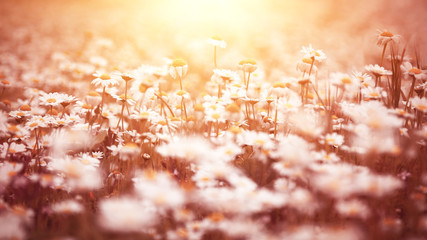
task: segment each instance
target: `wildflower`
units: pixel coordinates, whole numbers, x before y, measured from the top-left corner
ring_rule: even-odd
[[[305,74],[306,73],[316,73],[318,69],[317,68],[313,63],[314,63],[312,58],[304,58],[297,62],[297,70]]]
[[[132,142],[128,142],[122,147],[121,148],[119,152],[120,159],[124,160],[125,161],[133,158],[139,155],[141,151],[140,147],[136,144]]]
[[[304,55],[304,58],[311,59],[312,59],[315,61],[320,63],[326,59],[326,56],[322,50],[316,50],[312,47],[311,43],[308,47],[303,46],[301,51]]]
[[[419,111],[426,113],[427,111],[427,98],[423,97],[421,98],[417,96],[416,96],[410,100],[412,106]]]
[[[365,219],[370,216],[370,210],[368,206],[362,202],[358,200],[350,200],[346,201],[339,201],[336,205],[335,207],[339,214],[346,217],[357,217],[363,219]]]
[[[84,165],[89,168],[98,168],[100,164],[100,160],[99,159],[89,155],[90,154],[84,153],[86,154],[82,154],[80,157],[76,158]]]
[[[154,205],[161,209],[166,208],[178,208],[182,206],[185,202],[185,198],[184,194],[181,189],[176,183],[170,176],[166,174],[161,172],[156,172],[151,170],[147,170],[142,172],[132,179],[134,183],[135,189],[138,195],[145,199],[149,201]]]
[[[147,228],[152,227],[156,224],[158,218],[157,215],[156,210],[151,204],[135,199],[127,197],[118,198],[106,199],[100,202],[99,207],[99,214],[98,221],[101,227],[107,230],[117,232],[139,232],[147,230]]]
[[[333,133],[329,133],[325,135],[325,136],[320,142],[321,144],[325,143],[332,146],[337,147],[341,146],[344,142],[344,136],[338,134],[334,132]]]
[[[382,67],[377,64],[373,65],[372,64],[365,66],[365,70],[377,77],[386,76],[391,76],[392,74],[392,72],[388,70],[387,70],[383,67]]]
[[[215,35],[210,38],[209,37],[208,43],[216,47],[226,48],[224,47],[226,47],[226,43],[220,36],[216,35]]]
[[[404,62],[404,63],[400,65],[402,72],[406,75],[412,76],[416,78],[417,80],[422,81],[427,79],[427,72],[426,70],[422,70],[416,67],[412,66],[413,65],[409,62]]]
[[[390,42],[395,42],[395,43],[399,41],[400,39],[400,35],[396,35],[387,30],[381,31],[382,30],[378,30],[379,33],[377,43],[378,46],[383,46],[389,43]]]
[[[104,87],[102,88],[111,87],[119,84],[119,82],[120,76],[119,76],[115,74],[110,74],[97,72],[92,75],[97,78],[93,79],[95,80],[92,80],[91,84],[95,85],[97,87]]]
[[[42,93],[42,94],[39,98],[41,106],[42,105],[49,106],[53,107],[58,106],[64,101],[63,96],[56,92],[52,93],[47,93],[49,94]]]
[[[169,73],[175,80],[178,76],[180,79],[185,75],[186,75],[188,68],[187,62],[183,59],[181,58],[177,58],[173,60],[169,68]],[[182,87],[181,88],[182,90]]]
[[[256,61],[253,59],[244,59],[239,62],[239,68],[248,73],[250,73],[254,72],[257,68]]]
[[[5,186],[7,186],[12,178],[16,176],[22,169],[23,168],[23,164],[21,163],[14,163],[7,161],[0,163],[0,185]]]
[[[96,106],[101,103],[102,99],[101,95],[98,93],[94,91],[90,91],[86,97],[85,98],[85,99],[87,103],[88,104],[92,106]]]
[[[49,117],[36,116],[32,116],[27,122],[25,126],[26,126],[27,130],[32,131],[39,128],[44,128],[48,126],[50,119]]]
[[[69,199],[71,200],[66,200],[61,202],[55,203],[51,206],[52,211],[59,214],[75,214],[83,212],[84,209],[82,205],[76,201]]]
[[[118,101],[123,103],[126,102],[126,104],[130,105],[132,105],[130,106],[135,105],[136,101],[130,96],[125,96],[125,94],[118,95],[112,94],[111,95],[112,97]]]

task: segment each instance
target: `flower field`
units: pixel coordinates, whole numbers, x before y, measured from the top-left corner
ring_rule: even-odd
[[[0,239],[153,239],[190,240],[327,239],[427,239],[427,76],[426,55],[427,33],[423,26],[427,4],[416,0],[394,3],[383,1],[304,0],[300,1],[186,0],[73,1],[26,0],[0,1],[0,162]]]

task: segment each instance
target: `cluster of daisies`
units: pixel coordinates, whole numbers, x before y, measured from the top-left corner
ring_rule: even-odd
[[[115,46],[111,40],[92,38],[86,43],[91,51],[77,55],[54,51],[46,63],[23,62],[11,53],[0,53],[1,110],[0,115],[0,239],[44,238],[49,239],[307,239],[396,239],[423,236],[427,231],[427,166],[426,85],[427,73],[419,64],[419,59],[411,60],[398,46],[401,37],[383,30],[377,38],[382,54],[380,64],[367,65],[360,71],[349,73],[337,72],[325,77],[318,75],[327,58],[324,52],[309,46],[301,48],[301,59],[296,65],[298,74],[270,80],[256,60],[247,58],[228,68],[217,68],[217,48],[226,48],[226,42],[217,35],[206,41],[214,47],[212,76],[202,89],[196,89],[187,78],[192,68],[183,58],[169,59],[161,66],[109,66],[109,59],[101,57],[103,48]]]

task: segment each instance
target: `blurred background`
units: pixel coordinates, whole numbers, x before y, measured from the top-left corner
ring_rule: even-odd
[[[267,77],[275,77],[283,74],[296,75],[295,66],[301,55],[300,51],[302,47],[312,43],[314,48],[323,50],[328,57],[326,71],[344,71],[361,70],[365,64],[379,63],[381,48],[376,45],[377,30],[387,30],[402,36],[401,48],[408,43],[408,55],[415,56],[415,48],[419,52],[422,62],[426,52],[427,30],[424,26],[427,21],[427,0],[390,1],[386,0],[271,0],[265,1],[243,0],[96,0],[50,1],[46,0],[0,0],[0,51],[17,54],[22,58],[41,63],[54,51],[73,53],[82,51],[82,45],[90,39],[98,38],[112,40],[113,46],[100,53],[104,57],[113,65],[125,64],[134,67],[144,64],[163,65],[166,58],[182,57],[189,62],[190,72],[201,74],[201,78],[208,77],[212,72],[213,47],[207,43],[207,39],[214,35],[220,35],[227,43],[226,49],[218,49],[218,64],[220,68],[236,69],[238,62],[244,58],[255,58],[265,71]]]

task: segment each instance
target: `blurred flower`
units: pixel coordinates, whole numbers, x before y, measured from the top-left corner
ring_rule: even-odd
[[[250,73],[254,72],[257,68],[256,61],[253,59],[244,59],[239,62],[239,68],[248,73]]]
[[[303,46],[301,51],[304,55],[303,58],[313,59],[315,61],[320,63],[326,59],[326,56],[322,50],[316,50],[312,47],[311,43],[308,47]]]
[[[421,98],[417,96],[416,96],[410,100],[412,106],[418,110],[419,111],[426,113],[427,111],[427,98],[423,97]]]
[[[220,36],[216,35],[212,36],[208,41],[208,43],[214,46],[224,48],[226,47],[226,43]]]
[[[402,72],[406,75],[414,76],[416,79],[421,81],[427,79],[427,72],[426,70],[422,70],[416,67],[412,66],[413,65],[409,62],[405,62],[400,65]]]
[[[379,34],[377,40],[377,44],[378,46],[382,46],[390,42],[393,42],[397,43],[400,39],[400,35],[395,35],[389,31],[387,30],[382,30],[384,31],[378,30]]]
[[[60,202],[55,203],[51,205],[51,208],[54,213],[63,214],[75,214],[83,212],[84,209],[82,205],[76,201],[69,199],[71,200],[67,200]]]
[[[384,76],[391,76],[392,74],[392,72],[388,70],[387,70],[383,67],[380,66],[376,64],[374,65],[370,64],[370,65],[365,66],[365,70],[377,77]]]
[[[177,78],[178,75],[180,79],[184,76],[186,75],[188,68],[187,62],[184,59],[180,58],[175,58],[170,65],[169,69],[169,73],[174,79]]]
[[[99,204],[99,216],[98,221],[101,227],[102,227],[106,230],[116,232],[142,232],[147,231],[149,227],[154,227],[158,219],[155,208],[151,205],[143,201],[127,197],[104,199]]]

